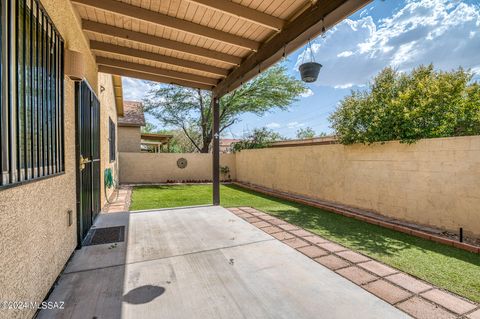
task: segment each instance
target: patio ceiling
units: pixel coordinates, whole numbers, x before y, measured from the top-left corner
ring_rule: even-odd
[[[168,0],[164,1],[138,0],[71,0],[75,5],[82,20],[83,29],[90,41],[90,45],[95,54],[101,72],[208,90],[212,90],[216,96],[221,96],[238,87],[307,42],[311,38],[321,33],[323,27],[328,29],[372,0],[237,0],[233,2],[225,0]]]

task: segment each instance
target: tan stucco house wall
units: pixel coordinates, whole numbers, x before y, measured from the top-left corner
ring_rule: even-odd
[[[116,126],[117,122],[117,113],[112,78],[110,74],[99,73],[98,76],[99,88],[97,92],[99,92],[100,110],[101,124],[100,131],[100,147],[101,171],[100,169],[101,176],[100,180],[101,186],[101,202],[102,206],[107,203],[107,199],[112,193],[114,189],[112,188],[106,190],[108,194],[105,194],[104,181],[104,175],[105,169],[110,168],[112,169],[114,179],[118,181],[118,152],[116,152],[116,159],[110,162],[110,155],[109,148],[110,144],[109,127],[109,119],[111,119]],[[117,146],[118,144],[118,128],[116,127],[116,134]]]
[[[118,130],[118,152],[141,152],[141,130],[140,126],[123,126],[119,125]]]
[[[42,301],[58,276],[77,245],[76,212],[75,123],[75,95],[74,82],[65,76],[64,80],[65,88],[64,120],[65,170],[64,174],[0,190],[0,301]],[[63,38],[67,49],[78,51],[83,54],[85,65],[85,78],[96,92],[101,101],[102,159],[108,152],[108,144],[105,137],[105,128],[108,123],[108,114],[115,116],[114,107],[111,100],[111,77],[106,75],[98,76],[96,65],[87,41],[82,32],[79,20],[70,1],[42,0],[42,4]],[[31,318],[36,311],[32,309],[0,311],[0,318]],[[107,89],[99,95],[98,81]],[[72,211],[73,223],[68,225],[68,211]],[[102,160],[102,168],[113,165]]]

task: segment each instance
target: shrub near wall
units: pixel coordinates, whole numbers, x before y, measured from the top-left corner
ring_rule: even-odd
[[[290,193],[339,203],[374,211],[387,216],[457,232],[461,226],[466,232],[480,237],[480,217],[478,209],[480,205],[480,136],[420,140],[414,144],[403,144],[396,142],[388,142],[384,144],[325,145],[298,147],[272,148],[242,151],[236,154],[236,179],[241,182],[248,183]]]

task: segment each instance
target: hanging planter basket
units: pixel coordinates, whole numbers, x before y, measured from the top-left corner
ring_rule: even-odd
[[[306,82],[307,83],[311,83],[316,81],[322,65],[316,62],[308,62],[301,64],[299,67],[299,73],[300,71],[302,81]]]
[[[303,56],[302,63],[299,67],[299,73],[300,71],[302,81],[306,82],[307,83],[311,83],[316,81],[318,77],[318,75],[322,66],[320,63],[315,62],[315,60],[312,49],[310,39],[308,42],[308,46],[307,51],[310,50],[310,53],[311,61],[307,62],[304,61],[307,52],[305,52]]]

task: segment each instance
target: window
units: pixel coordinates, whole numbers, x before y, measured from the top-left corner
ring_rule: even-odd
[[[0,180],[0,187],[12,185],[64,172],[64,118],[63,57],[63,40],[40,4],[37,0],[1,0],[1,57],[0,142],[1,150],[0,165],[2,172]]]
[[[110,162],[112,162],[116,160],[116,130],[115,123],[109,117],[109,156]]]

